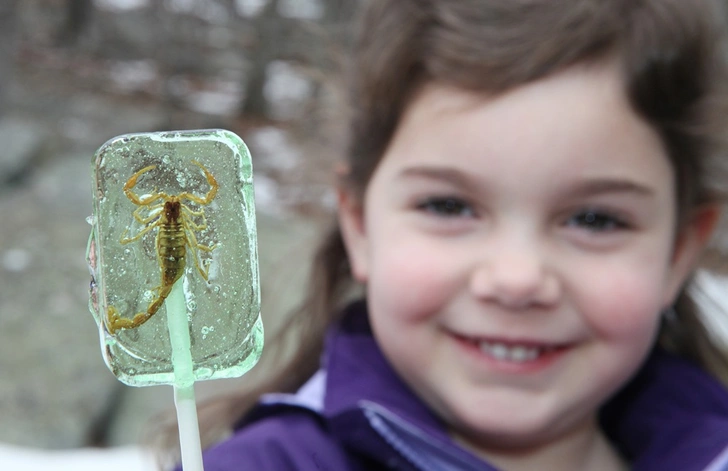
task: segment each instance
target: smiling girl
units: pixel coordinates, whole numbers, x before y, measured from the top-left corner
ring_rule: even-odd
[[[297,355],[223,410],[228,419],[239,419],[234,436],[205,453],[205,470],[570,470],[728,470],[728,394],[721,381],[728,379],[728,358],[710,335],[688,291],[702,252],[714,230],[724,195],[726,152],[724,35],[716,2],[700,0],[369,0],[362,16],[352,75],[352,117],[349,153],[340,173],[338,224],[321,248],[308,299],[277,340],[299,336]],[[363,288],[364,299],[343,307],[354,283]]]

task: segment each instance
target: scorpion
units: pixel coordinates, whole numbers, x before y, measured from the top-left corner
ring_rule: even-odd
[[[123,188],[124,193],[129,200],[138,207],[133,213],[134,219],[145,226],[138,234],[127,238],[129,226],[123,232],[119,243],[123,245],[137,241],[154,228],[158,228],[156,239],[157,260],[161,273],[161,284],[153,290],[158,292],[156,297],[148,306],[146,310],[138,313],[132,318],[123,318],[113,306],[108,306],[107,317],[107,330],[112,334],[121,329],[135,328],[145,323],[158,311],[171,291],[174,284],[185,272],[187,248],[193,256],[196,268],[204,280],[208,282],[209,264],[203,269],[200,264],[198,250],[212,252],[217,245],[208,246],[198,243],[195,232],[206,229],[207,224],[203,209],[196,211],[189,208],[183,201],[188,200],[202,206],[209,205],[216,196],[219,186],[216,180],[209,170],[196,160],[191,161],[203,171],[210,188],[203,198],[187,192],[176,195],[170,195],[155,190],[152,194],[141,197],[132,191],[141,175],[157,167],[152,164],[137,171],[128,179]],[[195,224],[193,217],[202,217],[201,224]],[[146,217],[141,214],[145,209],[151,214]]]

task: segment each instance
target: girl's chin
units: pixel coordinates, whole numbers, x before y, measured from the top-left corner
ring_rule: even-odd
[[[481,455],[489,450],[500,453],[521,452],[525,449],[531,449],[539,447],[550,441],[549,434],[543,427],[527,426],[516,427],[512,424],[504,427],[490,426],[486,427],[482,426],[464,433],[452,430],[450,434],[454,441],[467,449]]]

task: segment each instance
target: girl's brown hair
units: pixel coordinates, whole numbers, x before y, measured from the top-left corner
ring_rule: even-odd
[[[574,65],[616,59],[623,66],[625,91],[635,112],[659,132],[674,169],[678,200],[678,219],[684,222],[699,205],[724,202],[725,196],[718,184],[727,182],[720,167],[725,164],[726,70],[724,62],[722,12],[715,0],[367,0],[361,18],[350,70],[350,123],[346,164],[348,171],[341,185],[360,199],[410,100],[424,83],[435,82],[493,95],[539,79]],[[240,395],[208,404],[201,412],[203,432],[224,429],[250,409],[261,394],[272,391],[294,391],[318,368],[324,332],[333,321],[354,286],[339,229],[335,225],[321,244],[314,259],[307,296],[269,342],[269,351],[279,351],[281,345],[295,345],[291,354],[265,358]],[[660,343],[679,354],[690,358],[728,383],[728,360],[707,328],[691,296],[690,288],[681,292],[670,321],[662,325]]]

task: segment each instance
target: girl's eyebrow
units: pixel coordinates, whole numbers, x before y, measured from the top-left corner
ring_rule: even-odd
[[[424,178],[444,181],[459,186],[467,186],[470,180],[467,175],[457,169],[441,166],[413,166],[402,169],[397,175],[398,178]]]
[[[566,194],[576,197],[594,196],[613,193],[632,194],[640,197],[651,198],[655,196],[655,190],[648,185],[643,184],[628,178],[611,177],[609,178],[596,178],[579,181],[572,186],[566,185]],[[443,181],[462,188],[472,187],[473,183],[466,173],[450,167],[438,166],[413,166],[402,169],[398,174],[397,178],[423,178]]]
[[[600,178],[580,182],[568,189],[567,193],[574,196],[592,196],[611,193],[623,193],[632,194],[642,197],[654,197],[655,193],[654,189],[647,185],[632,180],[627,178]]]

